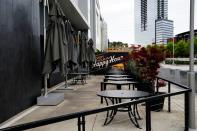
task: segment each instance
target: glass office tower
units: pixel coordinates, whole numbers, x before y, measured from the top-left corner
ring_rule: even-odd
[[[173,21],[169,20],[168,19],[168,0],[136,0],[134,1],[134,5],[135,25],[135,43],[138,44],[150,44],[155,43],[162,44],[166,44],[167,40],[168,39],[173,37]]]
[[[157,9],[158,17],[156,18],[161,19],[168,19],[168,0],[158,0],[157,7],[158,11]]]

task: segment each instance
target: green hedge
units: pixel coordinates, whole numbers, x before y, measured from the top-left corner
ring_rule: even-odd
[[[191,63],[188,61],[183,61],[175,60],[174,63],[178,65],[189,65]],[[173,60],[165,60],[165,64],[172,64],[173,62]],[[197,61],[195,61],[194,64],[197,64]]]

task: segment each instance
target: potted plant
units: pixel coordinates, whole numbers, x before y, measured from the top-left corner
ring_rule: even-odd
[[[135,79],[138,79],[136,78],[137,76],[136,67],[134,62],[132,60],[128,60],[128,61],[125,65],[124,69],[125,73],[128,73],[126,74]]]
[[[135,66],[134,72],[133,74],[137,75],[135,77],[137,80],[139,84],[136,85],[138,90],[143,91],[145,91],[150,93],[153,95],[161,94],[158,92],[156,92],[155,87],[156,78],[159,72],[158,69],[160,68],[160,64],[165,58],[165,50],[163,46],[152,45],[150,46],[140,48],[137,50],[132,51],[132,60]],[[154,101],[157,103],[151,103],[151,105],[157,105],[158,103],[158,101]],[[163,101],[162,104],[164,101],[164,99],[159,101]],[[132,68],[134,68],[133,66]]]

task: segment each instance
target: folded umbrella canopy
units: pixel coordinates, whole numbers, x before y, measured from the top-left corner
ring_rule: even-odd
[[[65,25],[64,20],[65,16],[60,6],[57,2],[56,0],[53,3],[52,8],[49,13],[50,18],[50,22],[48,27],[47,30],[46,47],[45,54],[45,58],[43,70],[43,74],[48,74],[52,72],[56,67],[58,65],[59,65],[61,74],[64,75],[65,75],[65,65],[68,60],[68,53],[67,55],[68,50],[67,41],[65,31]]]
[[[80,45],[80,49],[78,50],[80,50],[79,57],[79,62],[81,66],[86,66],[86,65],[88,62],[88,53],[87,55],[88,42],[87,41],[88,39],[85,33],[83,31],[81,35]]]
[[[74,70],[76,67],[78,63],[77,59],[78,57],[78,46],[74,38],[74,36],[75,32],[70,22],[68,20],[65,24],[66,33],[66,37],[68,41],[68,50],[69,48],[68,53],[68,65],[71,70]]]
[[[91,38],[88,42],[88,46],[89,44],[87,51],[88,60],[90,64],[94,63],[96,60],[95,51],[93,47],[94,42],[93,41]]]

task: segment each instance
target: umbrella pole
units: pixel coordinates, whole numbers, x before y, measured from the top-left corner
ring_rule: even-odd
[[[68,70],[66,66],[66,70],[65,81],[65,89],[69,89],[68,84]]]
[[[46,74],[44,78],[44,96],[47,97],[48,93],[48,85],[47,81],[48,77],[48,74]]]
[[[68,88],[67,77],[68,73],[66,73],[65,78],[65,88]]]
[[[44,32],[44,37],[43,35],[44,39],[44,51],[45,53],[46,41],[46,18],[45,20],[46,16],[46,12],[47,0],[43,0],[43,18],[44,16],[43,21],[43,26],[44,30],[43,28]],[[47,74],[45,74],[44,79],[44,96],[47,97],[48,93],[48,85],[47,80],[49,75]]]
[[[64,79],[65,77],[65,88],[69,87],[68,86],[67,80],[68,78],[67,77],[68,73],[67,64],[66,65],[66,73]]]
[[[69,90],[74,90],[68,86],[68,73],[66,73],[65,78],[65,85],[64,89]]]
[[[90,67],[88,62],[88,77],[91,77],[89,76],[90,68],[89,70]]]

